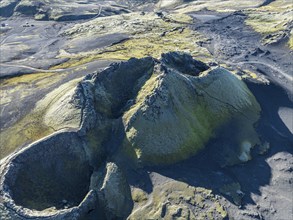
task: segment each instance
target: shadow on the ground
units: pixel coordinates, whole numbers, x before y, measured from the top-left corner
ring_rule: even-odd
[[[251,194],[261,195],[260,187],[270,184],[271,176],[271,168],[266,161],[270,157],[279,152],[286,152],[293,153],[292,143],[293,137],[278,115],[278,111],[279,107],[286,107],[293,108],[292,103],[284,91],[280,88],[274,85],[260,85],[248,83],[248,86],[255,95],[262,108],[261,118],[257,129],[262,140],[269,142],[271,147],[266,154],[260,155],[255,148],[252,153],[253,157],[251,161],[238,165],[223,168],[221,167],[218,154],[221,149],[221,146],[211,142],[205,149],[197,155],[185,161],[172,165],[161,167],[149,167],[139,173],[136,180],[132,179],[132,183],[148,192],[152,192],[152,184],[146,172],[155,172],[175,180],[182,181],[192,186],[210,189],[216,194],[223,196],[234,204],[232,197],[224,194],[220,191],[221,187],[238,182],[241,186],[241,191],[245,193],[242,201],[242,205],[255,204],[251,197]]]

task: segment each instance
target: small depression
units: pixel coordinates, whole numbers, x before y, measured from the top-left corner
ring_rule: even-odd
[[[200,11],[192,12],[188,13],[188,15],[192,17],[192,18],[196,20],[196,23],[209,23],[214,21],[217,20],[221,19],[229,15],[231,13],[227,12],[222,12],[212,11],[205,9],[204,9]]]
[[[191,55],[186,54],[182,54],[174,52],[168,52],[170,53],[162,54],[162,58],[161,60],[164,66],[175,69],[176,70],[186,75],[197,76],[204,71],[208,70],[209,68],[206,64],[200,61],[196,60],[193,59]]]
[[[9,186],[12,198],[17,206],[33,210],[42,211],[44,210],[53,212],[58,210],[70,208],[79,205],[88,193],[92,171],[87,159],[82,143],[79,137],[73,133],[66,133],[49,138],[48,140],[39,142],[22,153],[14,161],[16,167],[15,177],[6,179]]]
[[[221,19],[221,16],[214,15],[210,14],[192,14],[192,13],[189,15],[203,23],[208,22],[215,20]]]

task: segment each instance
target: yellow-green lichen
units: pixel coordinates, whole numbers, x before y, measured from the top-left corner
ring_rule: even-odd
[[[282,0],[274,1],[268,5],[259,8],[249,9],[244,12],[249,16],[246,20],[246,24],[251,26],[254,30],[264,35],[270,34],[274,34],[284,30],[288,29],[288,25],[293,21],[293,5],[290,1]],[[292,50],[292,44],[290,39],[289,42],[289,46]],[[264,43],[269,42],[268,40],[265,40]]]
[[[137,203],[142,203],[148,200],[148,196],[147,193],[142,190],[138,188],[133,188],[131,193],[132,197],[132,200]]]
[[[0,133],[0,159],[1,159],[11,153],[16,149],[19,148],[25,144],[27,144],[37,140],[50,134],[54,132],[54,130],[47,126],[41,123],[42,122],[43,112],[38,112],[27,115],[17,122],[12,126],[6,129]]]
[[[258,82],[263,84],[267,84],[269,83],[267,79],[266,78],[255,71],[254,70],[242,69],[241,68],[242,76],[241,74],[241,79],[252,79],[258,81]]]
[[[137,116],[142,118],[125,133],[128,141],[124,143],[125,150],[128,154],[133,149],[138,160],[147,161],[151,163],[169,163],[187,158],[189,156],[202,148],[207,141],[213,134],[213,130],[219,121],[211,120],[214,117],[207,117],[209,114],[209,110],[200,99],[195,103],[196,97],[189,97],[192,92],[183,89],[179,91],[182,97],[175,101],[172,111],[168,108],[166,109],[162,106],[161,106],[165,116],[170,118],[159,118],[157,123],[150,120],[144,120],[143,116]],[[154,93],[160,86],[159,76],[154,76],[146,82],[137,96],[136,103],[123,117],[124,123],[127,124],[134,116],[135,112],[144,111],[146,98]],[[184,88],[184,82],[179,80],[176,84],[177,88],[168,92],[176,94],[176,90],[180,87]],[[148,146],[151,142],[153,151],[149,152]],[[180,144],[180,153],[175,149],[177,145],[175,144]],[[141,136],[140,134],[142,127],[145,135]],[[181,103],[184,99],[188,100],[186,104]],[[164,137],[159,135],[164,131]],[[168,146],[160,147],[163,143]],[[183,128],[178,132],[178,127]],[[164,160],[162,160],[162,154],[164,154]],[[169,83],[171,84],[172,79]]]
[[[176,215],[176,219],[189,219],[193,220],[202,219],[222,219],[227,217],[227,213],[225,209],[211,192],[211,190],[199,187],[194,187],[190,186],[185,183],[174,181],[170,181],[158,186],[154,186],[153,192],[152,192],[145,205],[135,207],[132,213],[129,217],[130,220],[135,219],[164,219],[168,220],[174,219],[174,215]],[[190,210],[190,206],[195,207]]]
[[[258,0],[248,0],[244,1],[226,0],[227,1],[219,0],[215,0],[211,1],[207,0],[202,0],[204,1],[189,1],[185,3],[187,4],[182,4],[182,2],[178,1],[176,2],[180,2],[182,5],[178,7],[176,7],[176,12],[181,13],[185,13],[203,10],[207,9],[212,11],[225,12],[231,12],[236,11],[242,9],[252,8],[256,7],[262,3],[264,1]],[[167,0],[161,0],[164,1],[169,1]]]
[[[127,111],[123,114],[123,122],[126,129],[126,136],[124,142],[123,149],[130,157],[142,162],[150,164],[173,163],[185,159],[198,152],[214,135],[215,130],[220,126],[233,120],[233,123],[239,125],[240,130],[238,135],[235,138],[239,145],[239,155],[231,155],[236,161],[233,162],[247,161],[250,158],[250,148],[260,141],[254,129],[253,124],[258,120],[260,108],[254,97],[243,82],[229,72],[219,69],[217,74],[206,74],[192,80],[175,72],[170,72],[167,74],[154,74],[142,87],[138,94],[134,105]],[[245,141],[250,145],[249,149],[241,143]],[[222,85],[226,85],[224,91]],[[193,88],[197,88],[196,93]]]
[[[225,208],[217,201],[215,202],[216,210],[219,214],[220,212],[221,217],[224,218],[228,216],[228,214]]]
[[[264,34],[268,34],[277,32],[283,30],[285,30],[286,26],[286,21],[287,19],[282,18],[277,12],[272,14],[273,13],[267,13],[269,14],[258,12],[260,11],[256,11],[256,12],[252,13],[254,12],[247,13],[249,14],[248,20],[247,18],[246,23],[247,24],[253,27],[254,30],[260,33]]]
[[[141,58],[147,56],[151,56],[157,58],[163,53],[171,51],[182,51],[187,52],[195,56],[201,53],[204,53],[202,48],[200,49],[196,48],[196,42],[199,38],[199,35],[197,36],[188,29],[182,30],[176,30],[169,33],[166,33],[164,37],[161,37],[159,33],[154,33],[150,35],[134,37],[134,38],[117,45],[113,46],[109,48],[110,52],[104,52],[97,56],[97,58],[110,59],[128,59],[132,57]]]
[[[39,111],[37,112],[33,112],[23,117],[16,122],[11,126],[7,128],[0,133],[0,159],[6,156],[18,148],[25,144],[30,143],[49,134],[53,132],[53,130],[47,126],[41,123],[44,111]],[[15,102],[13,95],[18,94],[19,99],[23,99],[31,95],[39,89],[52,84],[57,80],[60,79],[59,77],[55,78],[53,73],[37,73],[33,74],[29,74],[17,77],[2,80],[0,83],[1,90],[0,94],[1,104],[4,105],[11,105],[11,102]],[[21,109],[13,109],[16,111],[21,111]]]
[[[91,51],[74,54],[64,50],[60,51],[60,57],[66,58],[70,58],[70,60],[53,68],[66,68],[81,65],[96,60],[104,59],[109,60],[126,60],[132,57],[141,58],[147,56],[152,56],[156,58],[160,57],[161,53],[172,51],[183,51],[191,53],[194,56],[199,56],[209,60],[210,54],[205,48],[201,47],[196,44],[197,41],[201,41],[205,38],[198,33],[189,29],[187,24],[192,20],[190,16],[183,14],[169,14],[167,20],[163,20],[153,13],[150,13],[143,16],[138,13],[132,13],[125,15],[118,15],[113,17],[95,19],[85,23],[76,25],[71,29],[64,33],[72,38],[85,39],[91,36],[103,36],[107,34],[123,33],[132,36],[128,40],[112,45],[97,49],[93,48]]]
[[[48,102],[42,106],[37,106],[36,109],[33,103],[32,105],[32,109],[21,118],[15,122],[11,125],[0,132],[0,159],[6,156],[14,151],[14,150],[48,135],[54,132],[56,130],[43,122],[47,110],[50,105],[49,105],[55,97],[50,97],[52,98],[47,98]],[[62,74],[50,73],[36,73],[34,74],[28,74],[21,76],[2,80],[0,83],[1,88],[0,97],[1,100],[5,100],[5,103],[0,104],[7,105],[11,105],[11,102],[17,102],[13,98],[15,94],[18,94],[20,101],[37,94],[44,89],[46,89],[52,86],[67,75]],[[14,111],[21,112],[23,110],[15,108]]]

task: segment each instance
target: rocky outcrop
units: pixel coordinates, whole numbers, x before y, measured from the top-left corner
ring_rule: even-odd
[[[230,155],[225,161],[240,162],[250,160],[250,150],[259,140],[253,124],[258,120],[260,108],[254,97],[243,82],[222,67],[209,71],[204,63],[194,60],[190,55],[182,53],[163,54],[161,61],[150,57],[139,59],[133,58],[126,62],[115,63],[105,70],[87,76],[73,89],[60,90],[54,100],[48,100],[51,96],[47,96],[39,105],[48,105],[43,122],[57,130],[65,126],[66,130],[60,131],[31,145],[15,154],[1,161],[0,174],[1,185],[0,194],[6,211],[23,219],[33,218],[56,219],[80,219],[94,213],[107,219],[125,218],[130,214],[133,204],[131,197],[130,188],[119,164],[130,163],[143,166],[174,163],[190,157],[205,147],[206,143],[213,138],[222,134],[233,144],[235,153]],[[217,132],[228,126],[239,129],[236,137],[227,137],[225,132]],[[181,208],[174,210],[171,206],[169,215],[188,215],[189,211]],[[0,216],[4,212],[0,206]],[[163,212],[167,213],[166,208],[162,207]]]
[[[23,0],[4,0],[0,7],[1,16],[6,17],[12,16],[15,13],[28,16],[33,16],[37,20],[46,20],[67,21],[93,18],[99,16],[107,16],[125,13],[131,12],[123,6],[113,5],[108,2],[104,2],[94,3],[92,1],[88,1],[81,3],[75,1],[67,0],[60,1],[52,0],[54,1]]]
[[[217,129],[230,122],[239,129],[238,136],[233,139],[232,145],[237,145],[235,152],[228,160],[234,161],[227,164],[250,160],[250,149],[259,141],[253,126],[259,116],[260,108],[254,97],[243,82],[231,73],[221,67],[203,74],[209,67],[203,63],[195,60],[188,54],[172,52],[174,53],[163,54],[161,61],[155,61],[151,58],[131,59],[127,62],[113,64],[107,69],[101,72],[85,78],[70,95],[66,94],[57,101],[48,111],[52,116],[45,118],[53,119],[53,117],[63,119],[59,121],[60,127],[65,124],[76,124],[75,119],[80,117],[79,135],[86,135],[88,131],[99,128],[106,121],[113,123],[121,117],[124,129],[117,132],[125,136],[123,143],[115,143],[120,149],[134,160],[147,164],[174,163],[195,154],[215,135]],[[57,120],[48,120],[49,124],[53,124]],[[241,128],[245,128],[242,133]],[[108,133],[107,137],[112,136]],[[58,127],[55,123],[54,127]]]
[[[111,162],[106,164],[105,170],[102,170],[92,176],[92,182],[91,186],[98,189],[98,193],[99,203],[102,204],[103,208],[105,211],[107,219],[113,219],[122,218],[130,213],[132,209],[133,203],[131,198],[130,187],[126,180],[124,174],[120,168],[115,164],[115,163]],[[103,182],[100,181],[102,176]]]
[[[194,76],[198,76],[201,72],[205,71],[210,68],[204,63],[200,61],[196,60],[193,59],[190,55],[186,54],[182,54],[175,52],[169,52],[171,53],[162,54],[162,63],[168,67],[176,70],[181,73]]]
[[[107,69],[97,75],[93,76],[94,86],[94,94],[96,99],[97,107],[97,112],[104,114],[111,118],[119,118],[123,113],[123,108],[131,103],[131,100],[135,99],[136,96],[139,90],[146,80],[150,77],[153,72],[154,64],[154,60],[149,57],[148,58],[138,59],[132,58],[128,62],[120,63],[116,63],[112,65]]]
[[[204,147],[208,140],[212,138],[219,127],[232,120],[243,124],[250,130],[249,135],[245,136],[251,147],[258,143],[257,137],[255,139],[253,124],[258,120],[260,108],[257,102],[244,83],[231,73],[221,68],[217,68],[204,75],[198,76],[190,76],[193,71],[196,75],[198,67],[192,68],[192,62],[189,66],[178,65],[177,69],[173,68],[169,63],[165,64],[163,57],[162,64],[162,68],[153,74],[150,80],[147,81],[141,89],[133,105],[123,114],[123,121],[125,128],[126,137],[124,143],[124,148],[127,153],[145,164],[160,164],[173,163],[189,157]],[[239,144],[238,151],[240,159],[246,160],[250,148],[242,156],[241,144]],[[247,140],[240,136],[238,142]],[[183,60],[186,55],[182,55]],[[172,58],[176,60],[176,56]]]
[[[39,141],[29,146],[11,157],[6,159],[1,165],[0,194],[4,204],[12,215],[18,216],[18,218],[23,219],[39,218],[46,219],[78,219],[95,206],[96,200],[96,192],[89,190],[91,170],[84,147],[84,143],[76,132],[60,132]]]
[[[0,15],[3,17],[8,17],[12,15],[14,11],[15,6],[22,0],[3,0],[2,2],[1,0],[0,9]]]
[[[98,172],[92,172],[92,168],[89,164],[85,143],[75,132],[58,132],[29,146],[13,156],[4,160],[1,165],[0,170],[1,175],[0,182],[0,197],[4,206],[0,205],[0,217],[8,216],[9,217],[13,216],[17,219],[46,219],[50,220],[73,219],[80,219],[87,218],[88,214],[94,210],[98,216],[106,216],[106,219],[121,218],[127,216],[130,212],[132,208],[132,204],[130,188],[122,172],[115,163],[108,163],[100,168]]]
[[[250,149],[259,142],[257,134],[253,128],[259,117],[260,108],[257,102],[245,84],[231,73],[221,67],[207,72],[208,66],[201,62],[193,59],[189,54],[172,52],[162,55],[162,60],[155,60],[149,57],[141,59],[131,59],[127,62],[115,63],[103,71],[86,77],[76,88],[69,91],[52,104],[45,114],[45,124],[55,128],[69,127],[79,129],[79,135],[85,136],[91,131],[95,130],[100,132],[105,126],[110,128],[103,137],[99,136],[99,142],[109,146],[113,145],[136,162],[141,162],[145,164],[161,164],[173,163],[187,158],[202,149],[211,138],[218,134],[218,130],[228,124],[239,132],[236,137],[224,137],[230,140],[226,146],[237,146],[227,160],[232,160],[226,164],[230,164],[250,160]],[[115,135],[119,136],[113,144],[109,137],[114,135],[112,131],[116,131]],[[118,122],[122,121],[122,129]],[[226,126],[224,130],[230,129]]]
[[[30,1],[22,0],[15,8],[14,10],[19,13],[23,14],[24,15],[33,16],[39,12],[39,11],[43,11],[42,10],[41,8],[45,6],[44,2],[36,1]]]
[[[217,199],[215,195],[213,195],[211,191],[200,187],[196,187],[190,186],[183,182],[178,182],[171,180],[159,186],[155,186],[150,199],[144,203],[140,204],[139,208],[135,209],[129,217],[128,220],[145,219],[178,219],[182,220],[189,219],[195,220],[196,219],[217,219],[221,220],[227,218],[227,212]]]

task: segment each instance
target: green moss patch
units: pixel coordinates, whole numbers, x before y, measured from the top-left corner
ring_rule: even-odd
[[[228,216],[228,215],[225,209],[212,193],[211,190],[199,187],[193,187],[181,182],[170,181],[170,182],[164,184],[159,186],[155,186],[152,193],[149,197],[147,201],[147,205],[142,206],[138,206],[132,213],[129,217],[130,220],[139,219],[174,219],[174,218],[183,220],[184,219],[223,219]]]
[[[60,51],[60,57],[72,59],[53,68],[66,68],[76,66],[96,60],[100,59],[113,60],[127,60],[132,57],[141,58],[147,56],[151,56],[156,58],[160,57],[161,53],[172,51],[184,51],[190,53],[194,56],[200,56],[210,59],[210,53],[204,48],[197,45],[196,42],[204,40],[204,37],[198,33],[189,29],[187,24],[192,21],[190,16],[183,14],[169,14],[167,20],[163,20],[156,15],[152,13],[147,14],[143,16],[138,13],[131,13],[126,15],[120,15],[102,18],[98,18],[82,24],[78,24],[63,34],[69,37],[76,39],[85,39],[90,36],[102,36],[108,34],[120,33],[127,34],[132,37],[130,39],[104,48],[93,48],[92,51],[84,52],[73,54],[66,51]]]
[[[1,145],[0,151],[1,159],[14,151],[14,150],[23,146],[23,145],[31,143],[54,132],[54,130],[47,126],[42,123],[43,117],[44,112],[35,112],[27,115],[17,122],[12,126],[6,129],[0,133],[0,147]]]
[[[6,156],[11,153],[18,148],[20,148],[25,145],[33,142],[54,132],[55,130],[43,121],[47,110],[51,103],[56,98],[55,96],[47,98],[48,102],[47,102],[41,106],[32,106],[31,111],[18,120],[13,124],[7,128],[0,132],[0,160]],[[43,89],[47,87],[52,86],[61,79],[64,75],[52,73],[37,73],[35,74],[29,74],[4,80],[0,82],[1,87],[0,98],[2,105],[9,104],[9,102],[13,101],[14,94],[18,94],[18,99],[24,99],[29,97]],[[21,109],[14,109],[17,111],[21,111]]]
[[[258,8],[246,10],[245,12],[248,16],[247,21],[246,19],[246,24],[252,27],[256,31],[264,35],[273,34],[287,30],[289,26],[293,21],[293,6],[290,1],[282,0],[274,1],[268,5]],[[287,45],[292,49],[291,36]],[[271,42],[265,39],[263,43],[269,43]]]
[[[126,137],[124,143],[123,149],[130,157],[147,164],[168,164],[185,159],[195,154],[200,150],[204,148],[205,144],[214,136],[216,129],[234,118],[242,129],[238,136],[235,138],[239,144],[239,155],[236,156],[235,160],[247,161],[249,156],[249,149],[242,148],[242,141],[250,141],[251,146],[254,146],[258,141],[257,135],[253,127],[253,123],[258,120],[260,108],[255,99],[244,83],[235,76],[223,69],[219,69],[199,77],[186,77],[171,70],[167,73],[154,73],[152,77],[143,85],[136,98],[135,103],[123,116],[123,122],[125,127]]]

